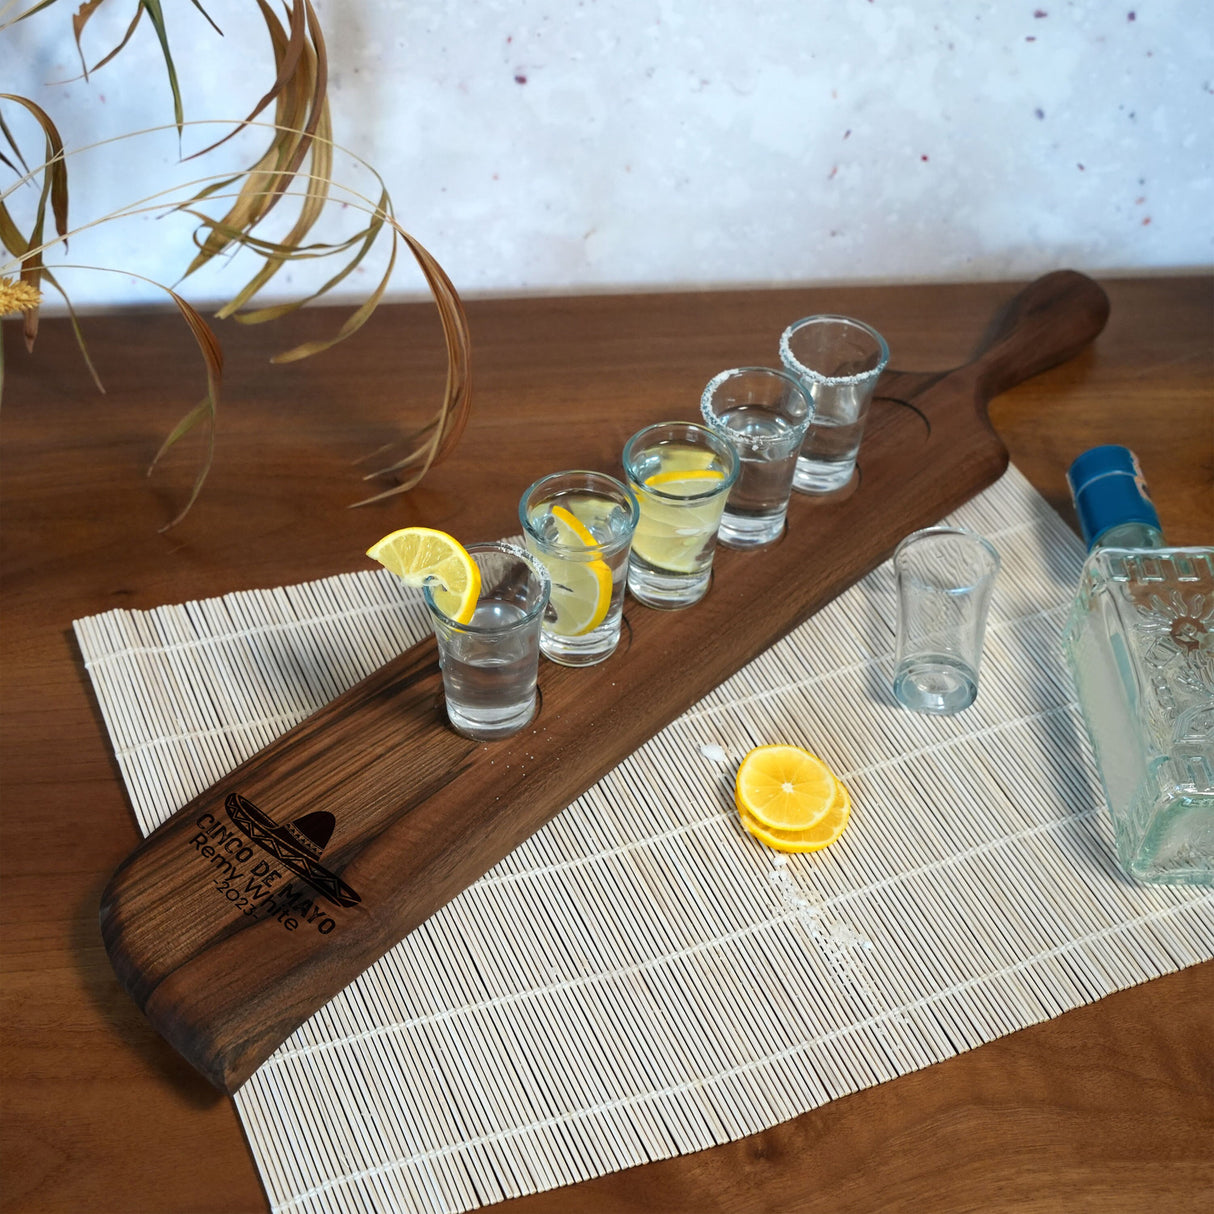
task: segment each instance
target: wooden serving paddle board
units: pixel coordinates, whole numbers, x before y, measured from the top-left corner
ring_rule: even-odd
[[[860,455],[858,486],[828,499],[793,495],[785,536],[772,547],[750,553],[718,548],[711,591],[699,605],[675,613],[647,609],[628,599],[622,646],[605,664],[584,670],[541,663],[541,706],[534,724],[515,738],[487,744],[458,737],[445,723],[435,642],[428,638],[378,670],[201,794],[148,837],[115,872],[102,897],[100,928],[117,975],[156,1029],[192,1064],[225,1092],[236,1090],[295,1028],[373,962],[679,714],[885,559],[903,536],[940,518],[999,478],[1008,454],[987,419],[990,398],[1077,353],[1101,331],[1108,314],[1108,299],[1094,281],[1064,270],[1037,280],[1013,299],[969,364],[939,374],[889,371],[880,380]]]

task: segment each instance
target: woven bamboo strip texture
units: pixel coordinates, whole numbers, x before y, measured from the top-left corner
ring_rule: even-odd
[[[234,1098],[273,1210],[295,1214],[376,1210],[457,1212],[733,1140],[1151,978],[1214,957],[1214,897],[1187,888],[1136,886],[1121,875],[1058,640],[1083,556],[1074,536],[1015,469],[949,518],[991,537],[1002,557],[975,706],[955,718],[920,717],[897,708],[890,691],[895,604],[890,564],[879,568],[671,724],[373,966],[295,1032]],[[303,585],[76,621],[76,631],[139,824],[145,833],[285,730],[429,631],[422,604],[382,572],[357,572]],[[821,753],[852,791],[853,821],[839,842],[818,855],[782,857],[749,839],[732,812],[732,773],[750,746],[782,740]]]

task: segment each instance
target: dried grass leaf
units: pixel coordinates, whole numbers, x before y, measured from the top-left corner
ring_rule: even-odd
[[[151,462],[146,474],[151,475],[161,458],[166,455],[173,445],[191,431],[196,425],[205,420],[213,420],[215,411],[210,398],[206,397],[183,417],[164,440]]]
[[[14,20],[15,23],[30,17],[52,6],[58,0],[42,0],[29,9],[19,14]]]
[[[386,194],[381,196],[381,204],[368,227],[342,245],[309,246],[323,248],[322,256],[329,256],[347,246],[355,239],[361,239],[361,245],[343,268],[309,296],[264,308],[235,314],[234,318],[241,324],[256,324],[271,321],[298,310],[307,304],[325,295],[358,267],[381,234],[385,220],[384,210],[387,200]],[[272,361],[277,363],[294,361],[306,355],[288,351],[274,357]],[[344,338],[340,336],[317,346],[312,352],[327,348]],[[391,271],[391,264],[376,295],[377,300],[381,297]],[[218,314],[224,316],[234,314],[230,304]],[[291,259],[307,257],[306,251],[288,255]],[[361,322],[344,334],[347,336],[361,326]]]
[[[221,388],[223,364],[222,348],[215,335],[199,312],[171,288],[165,288],[183,316],[193,335],[206,364],[208,389],[202,401],[186,414],[166,439],[148,469],[150,475],[157,463],[172,445],[201,422],[206,422],[208,429],[206,452],[187,501],[182,508],[160,531],[167,531],[183,519],[196,501],[213,463],[215,440],[215,423]]]
[[[272,357],[271,363],[282,364],[297,361],[330,348],[359,330],[377,307],[386,289],[395,265],[396,251],[394,242],[385,273],[370,296],[342,325],[333,337],[305,343]]]
[[[328,199],[332,171],[333,149],[331,139],[331,126],[326,101],[318,136],[312,147],[312,170],[307,176],[307,186],[299,216],[283,241],[265,255],[265,263],[234,298],[216,314],[221,318],[237,314],[273,277],[299,247],[320,218]],[[353,265],[332,279],[316,294],[322,294],[351,271]],[[255,319],[238,316],[245,324],[271,318],[260,316]],[[363,257],[361,253],[356,255],[355,265]],[[303,306],[302,300],[289,310]],[[333,247],[326,246],[326,255]],[[275,309],[275,315],[285,314]]]
[[[261,238],[249,233],[240,233],[233,229],[226,228],[220,221],[214,220],[202,213],[191,210],[183,211],[197,219],[200,228],[222,228],[232,242],[239,241],[242,246],[262,257],[280,259],[284,262],[314,260],[335,255],[365,241],[369,229],[365,228],[339,241],[333,242],[319,242],[291,247],[282,242]],[[283,307],[293,310],[298,304],[284,304]],[[229,310],[226,305],[223,315]],[[252,314],[244,313],[246,317]]]
[[[179,135],[183,133],[184,116],[179,83],[170,45],[164,16],[160,0],[139,0],[146,10],[156,32],[160,44],[172,95],[175,121]]]
[[[262,221],[282,197],[313,144],[313,135],[322,122],[328,130],[326,91],[327,70],[319,61],[324,51],[308,44],[308,11],[299,0],[293,0],[291,33],[286,32],[264,0],[258,0],[271,40],[277,68],[276,83],[250,115],[212,148],[251,124],[256,113],[272,98],[276,101],[275,127],[270,145],[244,175],[244,182],[234,204],[218,223],[208,225],[208,235],[183,275],[184,279],[240,240],[236,233],[246,233]],[[326,191],[331,173],[332,144],[328,145],[322,180]],[[211,195],[205,190],[182,205],[184,210]]]
[[[30,100],[13,94],[0,93],[0,100],[10,100],[24,107],[37,121],[43,132],[45,144],[42,182],[34,221],[28,239],[22,237],[5,208],[5,245],[20,258],[20,278],[39,290],[43,272],[43,249],[47,206],[49,201],[57,235],[66,243],[68,216],[68,185],[63,143],[55,124],[42,108]],[[35,308],[23,315],[23,335],[27,349],[33,351],[38,328],[39,310]]]
[[[276,59],[276,77],[273,85],[261,98],[242,122],[231,132],[194,155],[193,158],[205,155],[235,136],[244,127],[255,121],[269,104],[277,99],[294,77],[306,45],[307,20],[304,8],[300,0],[292,0],[289,10],[289,35],[285,36],[275,13],[264,0],[257,0],[269,32]]]
[[[21,258],[30,246],[18,228],[5,203],[0,199],[0,240],[16,257]]]
[[[80,59],[83,72],[86,79],[89,71],[81,42],[81,38],[88,21],[100,7],[104,0],[85,0],[72,17],[72,26],[75,43]],[[137,22],[141,10],[137,10],[136,17]],[[128,30],[127,39],[131,35]]]
[[[144,12],[142,4],[136,7],[135,12],[122,38],[111,50],[95,63],[91,71],[95,72],[106,65],[120,53],[130,41],[138,26]],[[86,80],[90,70],[85,63],[83,50],[80,44],[79,31],[77,31],[77,46],[81,59]]]
[[[41,168],[43,174],[42,197],[43,205],[49,196],[55,223],[56,234],[66,241],[67,231],[69,195],[66,162],[63,142],[57,127],[46,111],[29,99],[13,94],[0,92],[0,100],[8,100],[20,105],[34,117],[43,131],[45,143],[44,162]],[[17,148],[8,127],[4,125],[3,130],[13,149]],[[31,247],[35,242],[31,239]]]
[[[99,393],[106,391],[95,366],[84,338],[84,330],[80,328],[80,320],[67,293],[46,266],[39,266],[40,281],[48,283],[63,297],[63,303],[67,308],[72,329],[80,354]],[[0,243],[18,257],[22,257],[29,247],[4,203],[0,202]]]
[[[419,483],[433,465],[446,457],[460,437],[466,424],[471,402],[470,339],[466,314],[459,296],[442,267],[417,240],[393,223],[398,234],[408,245],[427,280],[438,309],[446,346],[448,369],[446,388],[431,438],[420,451],[425,454],[419,469],[396,486],[353,504],[360,507],[408,491]],[[412,451],[404,460],[369,475],[373,477],[391,473],[406,465],[416,453]]]
[[[79,318],[67,293],[48,268],[43,267],[43,279],[57,291],[65,305],[76,342],[82,358],[97,390],[103,395],[106,391],[90,355]]]
[[[0,132],[4,137],[10,149],[20,163],[22,171],[29,177],[31,171],[12,132],[2,114],[0,114]],[[20,171],[7,157],[0,154],[0,158],[16,175],[20,175]]]
[[[199,0],[191,0],[192,4],[217,33],[222,37],[223,33],[221,29],[213,19]]]

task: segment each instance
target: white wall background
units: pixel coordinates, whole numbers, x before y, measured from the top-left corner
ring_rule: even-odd
[[[1025,278],[1064,265],[1099,274],[1197,268],[1214,263],[1214,4],[1207,0],[530,0],[317,0],[329,47],[335,138],[381,172],[402,223],[436,255],[464,295],[742,284]],[[81,80],[67,1],[0,33],[0,88],[36,99],[59,124],[69,148],[171,120],[171,100],[150,24],[112,64]],[[272,78],[268,41],[252,0],[204,0],[225,36],[216,35],[187,0],[166,3],[189,119],[243,117]],[[47,261],[112,266],[124,273],[60,272],[74,302],[85,307],[164,297],[132,274],[172,283],[189,260],[189,226],[151,212],[84,232]],[[73,227],[224,165],[216,158],[181,165],[175,132],[106,145],[70,160]],[[120,38],[134,4],[95,17],[85,39],[91,63]],[[190,280],[184,292],[199,304],[219,300],[243,283],[240,264]],[[268,300],[316,288],[337,266],[315,262],[284,273]],[[8,102],[1,110],[28,154],[39,151],[39,132]],[[389,296],[411,298],[425,291],[417,272],[402,262]],[[370,192],[371,175],[339,156],[338,177]],[[195,151],[214,138],[218,128],[188,128],[182,147]],[[365,292],[379,271],[368,264],[343,295]],[[29,207],[35,192],[27,187],[9,195],[10,207]]]

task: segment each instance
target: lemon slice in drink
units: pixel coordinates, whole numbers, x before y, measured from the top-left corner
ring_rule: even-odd
[[[660,476],[675,472],[699,471],[712,470],[717,457],[713,452],[702,447],[689,446],[676,443],[672,443],[663,446],[661,450],[661,472],[655,474]],[[652,478],[647,478],[647,484]]]
[[[724,472],[718,469],[708,468],[668,468],[647,477],[644,482],[647,486],[660,488],[664,492],[683,497],[689,497],[706,491],[710,487],[706,482],[719,481],[725,478]]]
[[[708,538],[718,527],[724,507],[724,496],[720,495],[697,505],[685,505],[675,500],[663,500],[640,495],[640,515],[632,546],[641,558],[655,568],[678,573],[692,573],[700,569],[700,555]],[[718,469],[673,467],[664,469],[647,477],[643,484],[670,499],[693,498],[711,491],[712,485],[725,479],[725,473]]]
[[[831,811],[842,787],[828,766],[815,756],[800,747],[781,745],[768,745],[751,749],[739,767],[735,781],[735,801],[740,813],[746,814],[763,829],[781,832],[802,832],[814,826]]]
[[[369,549],[366,555],[377,561],[407,585],[418,588],[430,583],[435,604],[450,618],[460,623],[469,623],[474,615],[480,591],[480,576],[477,566],[465,549],[448,533],[425,527],[406,527],[384,537]]]
[[[568,637],[586,635],[603,622],[610,608],[612,592],[612,575],[609,567],[600,557],[588,560],[566,559],[545,551],[541,557],[552,580],[550,607],[555,616],[546,618],[545,628],[554,635]],[[550,514],[556,529],[557,542],[563,549],[594,548],[599,543],[588,527],[563,505],[556,504],[551,507]]]

